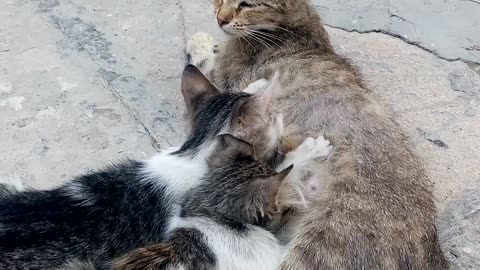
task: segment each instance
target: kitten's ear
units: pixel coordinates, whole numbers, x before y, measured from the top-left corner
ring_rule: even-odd
[[[220,91],[203,75],[199,69],[192,65],[187,65],[184,70],[182,74],[181,83],[181,89],[185,102],[187,110],[187,113],[191,114],[195,112],[202,103],[209,97],[220,93]]]
[[[254,94],[254,97],[256,101],[258,108],[261,112],[266,112],[268,108],[271,104],[274,96],[277,92],[278,94],[281,88],[280,81],[280,76],[279,71],[276,71],[273,76],[268,85]]]
[[[281,89],[280,80],[280,76],[278,71],[276,71],[272,78],[269,82],[263,79],[258,80],[252,83],[245,89],[243,91],[247,93],[253,94],[252,98],[253,102],[244,107],[243,109],[254,110],[258,112],[263,113],[267,112],[268,108],[269,108],[276,93],[278,93]]]
[[[262,194],[267,201],[270,202],[275,202],[281,185],[292,169],[293,169],[294,165],[292,164],[277,174],[269,178],[266,182],[262,183],[263,187],[261,190],[262,190]]]
[[[217,143],[216,148],[212,155],[209,158],[207,163],[210,168],[217,168],[223,166],[229,162],[235,159],[240,158],[250,158],[256,161],[255,153],[254,149],[252,145],[229,134],[223,134],[217,136]]]
[[[255,213],[259,211],[262,217],[268,216],[270,219],[273,214],[277,212],[276,199],[282,185],[287,176],[292,169],[294,165],[291,165],[279,173],[267,178],[255,180],[253,190],[259,193],[257,195],[252,197],[253,201],[250,205],[250,207],[254,207],[254,209],[250,209],[250,213],[254,214],[250,218],[256,218]]]

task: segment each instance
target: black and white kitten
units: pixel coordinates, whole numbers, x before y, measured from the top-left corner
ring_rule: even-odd
[[[0,269],[58,269],[71,260],[82,261],[91,261],[98,269],[109,268],[111,260],[131,250],[148,244],[162,242],[174,216],[178,215],[179,204],[187,191],[193,190],[202,183],[204,175],[208,172],[207,157],[213,153],[216,142],[215,137],[222,133],[241,133],[253,137],[265,138],[268,143],[278,141],[283,127],[280,118],[268,110],[270,99],[266,99],[264,94],[273,91],[274,84],[260,95],[254,95],[242,93],[220,93],[194,66],[186,66],[182,76],[182,91],[187,107],[187,118],[189,122],[189,137],[183,145],[163,151],[146,161],[136,161],[130,160],[110,166],[104,169],[78,177],[60,187],[50,190],[38,190],[16,191],[0,185]],[[271,119],[253,127],[244,124],[243,119],[258,119]]]
[[[288,161],[283,165],[284,169],[279,172],[266,163],[256,159],[254,148],[249,144],[230,135],[220,135],[216,150],[208,160],[210,171],[205,177],[201,184],[189,191],[182,204],[180,215],[172,222],[165,242],[136,249],[114,263],[114,269],[119,270],[163,269],[194,270],[221,269],[252,270],[250,269],[273,270],[279,267],[285,248],[273,234],[263,228],[270,222],[272,217],[277,211],[276,197],[284,180],[294,166]],[[306,162],[322,157],[332,149],[322,137],[315,139],[309,138],[298,148],[290,153],[291,161]]]

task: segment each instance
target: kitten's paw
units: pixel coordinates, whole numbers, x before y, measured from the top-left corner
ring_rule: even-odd
[[[327,140],[322,136],[320,136],[315,139],[309,137],[296,149],[291,153],[295,155],[295,159],[298,162],[303,162],[313,160],[319,158],[323,158],[329,155],[332,151],[333,147],[328,140]]]
[[[187,43],[186,49],[187,57],[189,64],[195,65],[198,68],[203,72],[206,73],[213,69],[215,54],[214,52],[216,44],[215,40],[208,33],[199,32],[192,36]]]
[[[269,81],[263,78],[249,84],[243,91],[243,92],[251,94],[256,94],[259,90],[263,89],[268,85]]]

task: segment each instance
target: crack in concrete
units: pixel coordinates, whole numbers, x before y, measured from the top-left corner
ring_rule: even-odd
[[[391,6],[390,1],[386,1],[386,10],[388,14],[390,17],[391,18],[397,18],[405,22],[408,22],[411,23],[405,19],[399,15],[398,15],[394,13],[392,13],[391,8]]]
[[[66,19],[59,17],[56,15],[50,15],[51,21],[54,27],[60,31],[66,39],[78,46],[77,51],[85,51],[95,65],[99,67],[98,72],[104,85],[123,106],[133,118],[135,122],[143,128],[144,132],[141,132],[150,138],[153,148],[158,151],[161,149],[159,142],[155,138],[150,130],[142,120],[138,112],[130,106],[121,93],[111,83],[122,75],[115,72],[104,69],[95,57],[98,56],[108,64],[116,64],[116,60],[110,52],[110,42],[104,38],[104,34],[99,31],[93,26],[84,22],[78,17]],[[80,25],[89,31],[76,32],[75,25]],[[94,34],[87,35],[84,33],[90,33],[90,32]],[[78,35],[82,37],[77,38]]]
[[[136,123],[140,125],[143,129],[145,131],[140,133],[147,135],[150,138],[152,146],[155,150],[159,151],[161,150],[161,146],[152,134],[148,127],[142,121],[140,116],[137,111],[130,106],[125,99],[118,89],[107,81],[103,79],[101,79],[102,82],[107,90],[112,93],[112,94],[122,105],[129,113],[134,119]]]
[[[417,32],[417,30],[415,24],[411,22],[411,21],[404,18],[396,13],[392,12],[391,3],[390,1],[386,1],[385,5],[386,11],[389,16],[389,23],[388,27],[392,26],[394,24],[394,20],[395,18],[405,23],[408,23],[413,29],[416,34]]]
[[[400,16],[395,14],[391,14],[389,10],[390,19],[391,18],[397,18],[404,22],[407,22],[407,20]]]
[[[479,1],[471,0],[463,0],[461,1],[472,2],[473,3],[480,4],[480,2]]]
[[[14,55],[17,56],[22,55],[23,54],[35,48],[36,47],[32,47],[25,49],[20,52]]]
[[[467,64],[471,62],[458,57],[459,58],[451,58],[440,55],[437,51],[431,49],[423,46],[418,42],[412,41],[399,34],[393,33],[383,29],[374,29],[361,31],[356,29],[348,29],[343,27],[330,25],[329,24],[325,24],[325,26],[335,29],[336,29],[351,33],[365,34],[374,33],[379,33],[391,36],[392,37],[397,38],[401,40],[410,45],[414,46],[427,52],[442,60],[444,60],[450,62],[454,62],[459,61]]]
[[[183,5],[184,4],[180,1],[177,1],[176,4],[179,8],[180,12],[179,13],[180,17],[181,35],[182,37],[184,50],[186,49],[187,36],[186,35],[186,30],[185,11]],[[184,62],[186,62],[186,51],[184,51],[183,58]]]

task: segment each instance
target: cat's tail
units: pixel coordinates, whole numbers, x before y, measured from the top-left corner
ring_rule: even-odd
[[[172,246],[164,244],[156,244],[154,245],[150,245],[142,248],[136,249],[130,252],[124,256],[114,262],[113,269],[118,270],[143,270],[166,269],[182,269],[174,266],[178,264],[178,258],[175,250]]]

